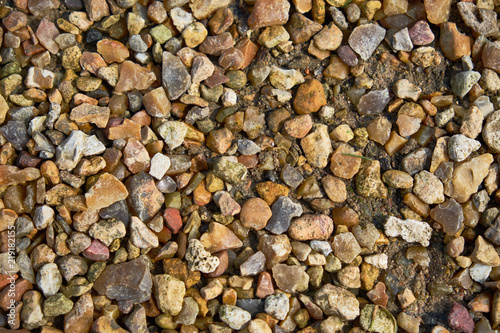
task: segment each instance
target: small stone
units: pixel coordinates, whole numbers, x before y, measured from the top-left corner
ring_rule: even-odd
[[[227,325],[231,328],[235,330],[240,330],[245,324],[251,320],[251,316],[249,312],[242,309],[236,306],[232,305],[221,305],[218,312],[220,319]]]
[[[172,100],[178,99],[183,93],[187,91],[191,84],[191,76],[186,69],[184,65],[179,58],[167,51],[163,52],[162,75],[162,79],[163,85],[167,92],[168,98]]]
[[[141,249],[155,248],[159,246],[158,237],[138,218],[132,215],[130,222],[129,229],[130,227],[130,239],[133,245]]]
[[[401,79],[396,82],[392,88],[393,91],[396,96],[403,99],[409,99],[415,102],[418,100],[422,91],[419,87],[411,83],[409,80],[405,79]]]
[[[145,108],[149,115],[153,117],[164,118],[170,115],[171,108],[171,104],[165,92],[164,88],[160,87],[146,93],[143,97],[143,103]]]
[[[247,228],[251,228],[255,230],[261,230],[266,227],[268,221],[271,217],[272,213],[270,208],[265,201],[259,198],[251,198],[246,201],[242,206],[240,214],[240,219],[243,226]]]
[[[43,303],[43,312],[45,316],[54,317],[66,314],[73,308],[73,302],[61,293],[58,293],[54,295],[47,298]]]
[[[151,297],[152,281],[147,259],[142,257],[124,263],[109,265],[105,269],[94,283],[94,287],[100,295],[105,294],[108,298],[118,300],[116,301],[129,300],[133,302],[141,303],[147,300]]]
[[[127,47],[118,41],[109,39],[101,39],[97,44],[97,52],[105,59],[106,63],[110,64],[116,62],[121,63],[130,56],[129,49],[128,51]]]
[[[436,204],[444,202],[444,190],[443,183],[433,174],[429,172],[424,170],[416,174],[414,178],[414,183],[413,192],[419,199],[428,204]]]
[[[289,236],[293,239],[301,241],[308,240],[324,240],[328,238],[333,231],[333,220],[329,217],[325,215],[312,215],[308,214],[300,217],[292,221],[288,230]]]
[[[492,270],[492,267],[490,266],[477,263],[473,263],[469,269],[469,272],[471,279],[482,284],[484,284],[489,277],[490,274]]]
[[[346,263],[350,263],[361,253],[361,249],[354,235],[350,232],[346,232],[336,235],[334,238],[332,245],[333,252],[337,258]]]
[[[263,252],[259,251],[249,257],[245,262],[241,264],[239,268],[240,270],[240,274],[243,276],[255,276],[265,271],[266,258]]]
[[[301,140],[301,146],[307,159],[309,163],[312,167],[323,168],[328,164],[328,159],[330,155],[333,151],[330,139],[328,133],[328,126],[321,124],[317,124],[315,130]]]
[[[384,199],[387,198],[388,192],[380,177],[380,162],[375,160],[368,163],[363,163],[362,167],[356,176],[355,180],[356,186],[356,190],[359,195],[366,197],[371,197]]]
[[[266,298],[265,303],[265,312],[274,318],[280,320],[284,320],[288,314],[289,308],[289,300],[287,296],[283,293],[276,293],[275,295],[271,295]]]
[[[413,187],[413,178],[407,173],[402,171],[396,170],[389,170],[384,173],[382,178],[385,183],[392,187],[397,188],[409,189]]]
[[[213,171],[215,175],[224,181],[234,185],[241,183],[247,174],[247,168],[243,164],[231,161],[229,159],[222,157],[215,162],[213,166]]]
[[[275,234],[281,234],[287,231],[290,225],[290,222],[293,217],[299,217],[302,213],[302,208],[299,204],[295,203],[289,198],[285,196],[280,196],[277,201],[273,204],[272,209],[272,215],[267,224],[265,228],[269,231]]]
[[[409,333],[418,333],[419,331],[419,327],[420,323],[418,318],[416,318],[403,312],[402,312],[398,314],[397,319],[398,326],[402,328],[404,330]]]
[[[475,33],[479,35],[483,35],[486,37],[495,36],[499,32],[498,28],[496,24],[497,16],[493,10],[489,10],[484,8],[479,8],[473,3],[468,4],[464,3],[459,4],[461,5],[457,5],[460,14],[466,25],[472,29]]]
[[[270,82],[275,88],[284,90],[288,90],[295,86],[295,85],[303,83],[305,81],[303,75],[298,71],[293,69],[287,70],[282,69],[275,66],[272,66],[270,70],[269,77]]]
[[[442,23],[447,21],[449,17],[451,6],[451,1],[447,0],[424,0],[425,12],[426,10],[428,21],[436,25],[440,25]]]
[[[93,317],[94,307],[91,295],[89,294],[84,294],[76,301],[72,310],[65,315],[64,320],[64,330],[73,332],[82,333],[90,331],[93,321]]]
[[[268,48],[272,48],[283,42],[289,41],[290,36],[285,27],[278,25],[267,27],[259,36],[258,43]]]
[[[109,8],[105,0],[96,0],[98,1],[90,0],[84,0],[85,8],[89,17],[90,21],[100,21],[103,17],[108,16],[110,15]]]
[[[465,55],[470,55],[471,49],[472,39],[466,35],[462,34],[458,31],[455,23],[446,22],[441,25],[440,32],[440,45],[441,49],[446,57],[452,61],[456,61],[460,59]]]
[[[290,34],[292,41],[296,44],[304,43],[308,41],[313,36],[317,33],[322,29],[322,25],[314,21],[309,19],[303,15],[299,13],[294,13],[291,17],[287,25],[287,29]]]
[[[256,29],[269,26],[278,25],[282,25],[287,23],[289,17],[290,3],[286,0],[256,0],[252,13],[249,18],[247,22],[250,29]]]
[[[405,220],[390,216],[387,220],[384,226],[385,230],[385,234],[390,237],[396,237],[400,236],[406,241],[411,243],[416,241],[426,247],[429,246],[429,241],[432,233],[432,229],[428,223],[409,219]]]
[[[188,130],[187,126],[183,123],[179,121],[166,121],[160,125],[157,129],[158,134],[162,137],[170,149],[174,149],[182,145]]]
[[[385,36],[385,29],[375,24],[366,24],[355,27],[354,29],[349,37],[348,42],[352,49],[357,53],[358,53],[363,60],[368,60]]]
[[[128,92],[134,90],[145,90],[149,88],[153,83],[156,79],[154,72],[131,61],[128,60],[123,62],[120,68],[120,75],[117,83],[115,87],[115,92],[118,93]]]
[[[482,137],[489,148],[495,152],[500,152],[500,137],[499,133],[500,125],[500,111],[495,111],[488,116],[484,125],[482,133]]]
[[[353,67],[358,65],[358,59],[356,55],[350,46],[346,45],[344,45],[339,47],[336,51],[342,61],[343,62],[347,65]]]
[[[185,295],[186,291],[185,284],[180,280],[174,277],[167,274],[159,274],[152,277],[153,285],[153,290],[158,307],[163,313],[168,313],[172,315],[177,315],[181,312],[183,303],[183,299]]]
[[[182,32],[182,37],[183,37],[187,47],[194,48],[196,47],[204,41],[208,34],[208,32],[204,25],[199,22],[194,22],[186,27]]]
[[[143,172],[139,172],[133,176],[128,178],[125,184],[129,192],[129,196],[127,199],[129,204],[132,208],[138,218],[142,221],[147,222],[156,215],[165,201],[163,194],[159,191],[155,185],[154,180],[151,176]],[[144,197],[144,193],[148,193],[148,197]]]
[[[500,265],[500,258],[492,245],[486,241],[482,238],[484,237],[478,236],[475,242],[475,247],[473,252],[470,257],[474,262],[490,266],[496,266]]]
[[[294,110],[299,114],[307,114],[317,112],[322,106],[326,105],[326,99],[323,88],[322,84],[317,80],[313,79],[309,79],[304,83],[300,85],[297,91],[293,104]]]
[[[48,263],[41,267],[37,274],[36,279],[36,283],[37,285],[43,293],[45,297],[48,297],[56,294],[59,290],[61,286],[62,282],[62,277],[59,271],[58,266],[54,263]]]
[[[337,316],[345,320],[353,320],[359,316],[359,303],[354,294],[342,288],[334,286],[330,284],[325,284],[315,293],[314,298],[315,303],[322,309],[325,314],[329,316],[332,315]]]
[[[205,232],[200,238],[200,240],[203,245],[210,253],[214,253],[219,252],[225,250],[240,248],[243,244],[239,238],[228,228],[219,223],[215,222],[211,222],[209,226],[208,232]]]
[[[169,157],[160,153],[156,153],[151,159],[150,165],[151,163],[149,174],[155,178],[159,180],[162,179],[165,174],[169,168],[170,166],[170,161]]]
[[[51,89],[53,87],[54,73],[48,70],[43,69],[36,67],[30,67],[26,76],[24,82],[27,88]]]
[[[187,248],[185,257],[188,262],[188,268],[193,271],[199,271],[203,273],[211,273],[215,271],[219,265],[219,258],[210,254],[210,252],[206,251],[200,241],[196,239],[190,239],[188,248]]]
[[[388,88],[383,90],[373,90],[367,93],[361,97],[357,106],[358,111],[360,115],[377,115],[382,113],[390,100],[389,92]]]
[[[343,36],[342,32],[334,23],[330,23],[329,25],[324,27],[314,38],[314,42],[317,47],[323,50],[328,50],[333,51],[339,48],[341,44]]]
[[[410,29],[408,31],[410,37],[413,44],[418,46],[423,45],[427,45],[433,42],[435,37],[427,22],[424,20],[420,20]]]
[[[58,54],[59,48],[55,41],[56,37],[60,34],[54,23],[51,22],[44,18],[40,22],[35,34],[39,41],[49,52],[53,54]]]
[[[478,150],[481,146],[480,142],[469,138],[462,134],[456,134],[451,137],[448,142],[448,154],[451,159],[457,162],[464,161],[473,152]]]
[[[351,147],[343,144],[338,147],[332,155],[331,160],[330,168],[334,175],[346,179],[350,179],[355,176],[358,172],[361,165],[361,159],[350,155],[356,155],[361,156],[361,154],[357,152]]]
[[[213,36],[208,36],[205,40],[199,47],[200,51],[206,54],[217,56],[221,55],[221,51],[234,47],[234,41],[232,36],[228,31],[219,35]]]
[[[278,288],[283,291],[291,293],[300,292],[307,290],[309,285],[309,275],[304,271],[304,267],[300,266],[290,266],[283,264],[276,264],[272,269],[272,274]]]
[[[89,189],[85,195],[85,199],[86,203],[88,209],[98,210],[102,208],[108,207],[114,203],[126,199],[129,193],[123,183],[119,181],[116,177],[108,173],[103,173],[99,178],[95,184]]]
[[[398,299],[402,307],[405,308],[412,304],[412,303],[416,301],[416,299],[411,290],[407,288],[404,289],[404,290],[397,294],[398,298]]]
[[[413,49],[413,44],[409,34],[408,28],[405,28],[395,33],[392,37],[392,42],[391,44],[394,50],[397,51],[411,52]]]
[[[454,330],[462,332],[470,333],[474,332],[474,322],[470,315],[465,307],[457,303],[455,303],[452,308],[448,316],[448,323],[450,327]]]
[[[346,287],[347,288],[360,288],[361,286],[360,275],[360,271],[359,267],[353,266],[347,266],[337,272],[337,278],[342,286]]]
[[[461,98],[463,98],[479,80],[481,78],[481,74],[479,72],[471,71],[465,71],[454,75],[450,82],[452,88],[455,94]]]
[[[54,220],[55,211],[49,206],[48,205],[44,205],[36,208],[34,212],[33,219],[33,223],[35,227],[39,230],[42,230],[47,228],[49,224],[51,224]]]

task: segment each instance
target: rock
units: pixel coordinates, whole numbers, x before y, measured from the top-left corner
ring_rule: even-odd
[[[103,243],[96,239],[95,239],[91,242],[90,246],[85,249],[82,254],[86,258],[90,259],[94,261],[106,261],[109,257],[109,250]]]
[[[234,216],[240,213],[241,209],[241,207],[231,196],[228,192],[224,191],[217,191],[214,196],[214,200],[217,205],[220,209],[223,216]]]
[[[500,56],[500,48],[497,44],[488,42],[487,41],[482,53],[482,58],[481,58],[485,67],[493,70],[498,73],[500,72],[500,64],[498,60]]]
[[[425,170],[421,171],[414,176],[414,183],[413,192],[419,199],[428,204],[436,204],[444,202],[444,190],[443,183],[433,174]]]
[[[354,235],[350,232],[345,232],[335,236],[333,240],[332,245],[333,252],[337,258],[346,263],[350,263],[361,253],[361,249]]]
[[[179,314],[182,309],[183,301],[186,291],[185,284],[180,280],[170,275],[166,274],[159,274],[152,277],[153,285],[153,290],[158,308],[164,313],[168,313],[174,316]]]
[[[116,177],[108,173],[103,173],[99,178],[95,184],[91,187],[85,195],[85,199],[86,203],[88,209],[97,210],[103,208],[108,207],[114,203],[127,198],[128,194],[127,189],[123,183],[119,181]]]
[[[473,158],[469,161],[460,164],[453,169],[452,184],[452,192],[449,196],[453,198],[460,203],[464,203],[470,198],[471,194],[476,193],[479,186],[481,184],[488,173],[489,166],[493,161],[492,154],[483,154]]]
[[[349,37],[348,42],[352,49],[365,61],[369,59],[375,50],[384,38],[386,33],[385,29],[375,24],[366,24],[355,27],[354,29]]]
[[[413,44],[409,34],[408,28],[404,28],[393,35],[391,45],[395,51],[398,51],[411,52],[413,48]]]
[[[180,33],[181,32],[189,25],[193,22],[193,15],[180,7],[175,7],[170,10],[170,16],[173,22],[173,24],[177,29]]]
[[[239,139],[238,142],[238,151],[243,155],[253,155],[258,153],[262,150],[261,149],[256,143],[250,140],[244,139]]]
[[[168,98],[171,100],[175,100],[179,98],[183,93],[187,91],[191,84],[191,76],[188,72],[184,65],[179,58],[167,51],[163,52],[162,75],[162,79],[163,85],[167,92]]]
[[[60,34],[55,24],[51,22],[44,18],[40,22],[37,29],[35,34],[39,41],[42,46],[46,48],[49,52],[53,54],[58,54],[59,48],[55,41],[56,37]]]
[[[289,16],[290,4],[288,0],[256,0],[252,13],[248,19],[247,23],[250,29],[254,30],[259,28],[276,25],[282,25],[287,23]]]
[[[471,71],[465,71],[454,75],[451,79],[450,83],[453,90],[455,94],[461,98],[463,98],[479,80],[481,78],[481,74],[479,72]]]
[[[209,55],[220,56],[221,52],[234,46],[234,41],[232,36],[228,31],[219,35],[213,36],[208,36],[202,44],[200,45],[199,50],[204,53]],[[209,87],[213,88],[215,85]],[[215,70],[214,74],[217,72]]]
[[[443,229],[446,234],[452,236],[456,234],[463,226],[464,217],[463,213],[462,206],[453,199],[447,199],[444,203],[440,204],[434,208],[430,212],[430,216],[436,221],[443,226]]]
[[[460,132],[471,139],[475,139],[482,131],[482,125],[484,118],[483,114],[479,108],[475,106],[469,108],[468,112],[465,117],[460,128]]]
[[[400,98],[405,99],[409,99],[415,102],[417,102],[419,98],[422,91],[419,87],[411,83],[409,80],[405,79],[400,79],[393,85],[392,89],[395,95]]]
[[[284,90],[288,90],[295,86],[295,85],[303,83],[305,81],[303,75],[298,71],[294,69],[286,70],[279,68],[273,65],[270,70],[269,77],[269,81],[275,88]]]
[[[206,144],[208,148],[215,152],[219,154],[224,154],[228,150],[231,145],[232,141],[234,137],[231,131],[225,127],[211,132],[206,139]]]
[[[134,90],[145,90],[149,88],[156,80],[156,75],[150,70],[135,63],[127,60],[123,62],[120,68],[120,75],[117,83],[115,87],[115,92],[119,94],[124,92],[128,92]]]
[[[199,271],[203,273],[211,273],[215,271],[219,265],[219,258],[210,254],[210,252],[206,251],[200,241],[196,239],[190,239],[188,248],[187,248],[185,257],[188,262],[188,268],[193,271]]]
[[[290,305],[289,304],[289,300],[287,296],[283,293],[276,293],[275,295],[271,295],[266,298],[265,303],[265,312],[274,318],[280,320],[284,320],[288,313]]]
[[[278,25],[274,26],[268,27],[259,35],[258,43],[268,48],[272,48],[283,42],[289,41],[290,36],[285,27]]]
[[[344,202],[347,197],[347,192],[345,184],[342,180],[336,177],[328,175],[321,179],[321,181],[323,188],[329,199],[335,202]]]
[[[407,332],[412,333],[418,333],[419,331],[419,326],[420,324],[419,319],[407,314],[403,312],[402,312],[398,314],[397,319],[398,326],[400,327]]]
[[[242,205],[240,215],[240,219],[243,226],[247,228],[251,228],[255,230],[261,230],[266,227],[268,221],[271,217],[272,213],[270,208],[265,201],[259,198],[250,198]]]
[[[341,44],[343,36],[342,32],[334,23],[330,23],[329,25],[324,27],[314,38],[314,42],[317,47],[323,50],[328,50],[333,51],[339,48]]]
[[[169,117],[171,109],[171,104],[167,96],[163,87],[159,87],[147,93],[143,97],[143,103],[148,114],[154,117],[162,118]]]
[[[361,158],[354,157],[353,155],[361,156],[361,154],[348,145],[342,144],[336,149],[331,158],[331,163],[330,168],[334,175],[346,179],[350,179],[355,176],[358,172],[361,165]]]
[[[473,263],[469,268],[469,272],[471,279],[482,284],[484,284],[489,277],[490,274],[492,270],[492,267],[490,266],[477,263]]]
[[[470,55],[471,49],[472,39],[467,36],[462,34],[458,31],[455,23],[446,22],[441,25],[440,30],[440,46],[443,53],[447,58],[453,61],[456,61],[460,59],[465,55]]]
[[[450,327],[454,330],[462,332],[470,333],[474,332],[474,322],[470,315],[465,307],[457,303],[455,303],[452,308],[448,316],[448,323]]]
[[[328,127],[323,124],[317,124],[315,130],[301,140],[301,146],[307,159],[309,163],[312,167],[323,168],[328,164],[328,159],[330,155],[333,151],[328,133]]]
[[[131,206],[139,219],[145,222],[150,220],[159,211],[165,200],[163,195],[156,187],[153,178],[149,175],[143,172],[139,172],[139,173],[127,179],[125,185],[129,193],[128,201],[130,206]],[[147,197],[143,197],[143,193],[148,193]]]
[[[194,22],[186,27],[182,32],[182,36],[187,47],[194,48],[196,47],[204,41],[208,34],[208,32],[204,25],[199,22]]]
[[[242,309],[236,306],[232,305],[221,305],[219,309],[218,313],[221,320],[227,325],[231,328],[235,330],[240,330],[245,324],[251,320],[251,316],[249,312]]]
[[[416,23],[407,31],[410,37],[413,44],[418,46],[423,45],[427,45],[433,42],[435,37],[427,22],[425,20],[421,20]]]
[[[317,239],[315,240],[326,240],[330,236],[333,231],[333,220],[329,217],[325,215],[314,215],[308,214],[300,217],[292,221],[288,231],[289,236],[293,239],[301,241]]]
[[[290,225],[291,219],[294,217],[299,217],[302,213],[302,205],[295,203],[289,198],[285,196],[280,196],[276,202],[272,206],[272,215],[267,224],[265,228],[269,231],[275,234],[281,234],[287,231]]]
[[[74,121],[80,125],[87,123],[94,123],[97,127],[102,128],[106,127],[110,114],[110,109],[107,107],[100,107],[92,104],[84,103],[72,109],[70,115],[70,119]]]
[[[322,25],[314,21],[309,19],[303,15],[298,13],[294,13],[291,17],[287,25],[287,29],[290,34],[292,41],[296,44],[304,43],[310,40],[310,38],[320,31],[322,29]]]
[[[62,277],[59,271],[58,266],[54,263],[46,263],[38,272],[36,278],[36,283],[37,285],[43,293],[45,297],[48,297],[56,294],[59,290],[61,286],[62,282]]]
[[[308,79],[305,83],[301,84],[297,90],[293,103],[294,110],[299,114],[307,114],[317,112],[322,106],[326,105],[326,97],[321,82],[315,79]]]
[[[388,193],[387,189],[380,178],[380,162],[375,160],[368,163],[363,163],[362,167],[356,176],[355,180],[357,193],[362,196],[367,197],[371,197],[384,199],[387,198]]]
[[[120,221],[113,219],[108,220],[102,220],[97,223],[93,224],[88,231],[90,236],[97,239],[107,246],[111,244],[113,240],[118,239],[124,237],[126,233],[126,229],[124,223]],[[80,228],[77,228],[83,231],[87,231]]]
[[[436,25],[440,25],[442,23],[447,21],[449,17],[451,6],[451,0],[424,0],[425,11],[427,14],[427,19],[432,23]]]
[[[484,237],[478,236],[475,242],[475,246],[473,251],[470,257],[472,260],[474,262],[494,267],[500,265],[500,258],[492,245],[486,241],[482,238]]]
[[[266,257],[263,252],[259,251],[249,257],[245,262],[241,264],[239,268],[240,270],[240,274],[243,276],[255,276],[265,271]]]
[[[385,183],[392,187],[397,188],[409,189],[413,187],[413,179],[410,175],[405,172],[397,170],[388,170],[383,174],[382,178]]]
[[[227,158],[221,157],[215,161],[213,167],[213,171],[215,175],[224,181],[234,185],[241,183],[247,174],[247,168],[243,164],[231,161]]]
[[[462,134],[456,134],[451,137],[448,142],[448,154],[451,159],[457,162],[461,162],[468,158],[471,153],[478,150],[481,146],[480,142],[469,138]]]
[[[54,295],[47,298],[43,303],[43,311],[44,315],[50,317],[54,317],[66,314],[71,310],[73,306],[73,302],[61,293],[58,293]]]
[[[138,218],[132,215],[130,222],[130,239],[133,245],[141,249],[155,248],[159,246],[158,237]]]
[[[322,309],[325,314],[329,316],[332,315],[337,316],[345,320],[353,320],[359,316],[359,303],[354,294],[342,288],[334,286],[330,284],[325,284],[315,293],[314,298],[315,303]]]
[[[377,115],[382,113],[390,100],[389,91],[387,88],[383,90],[373,90],[367,93],[361,97],[357,106],[360,115]]]
[[[90,332],[91,326],[92,328],[94,307],[91,295],[89,294],[84,294],[76,301],[72,310],[67,313],[64,317],[64,330],[69,332],[69,331],[77,333],[85,333]]]
[[[170,149],[174,149],[182,145],[188,130],[187,126],[183,123],[179,121],[166,121],[158,127],[157,131],[164,140]]]
[[[141,303],[147,300],[151,297],[152,283],[148,260],[145,258],[142,257],[123,263],[111,265],[107,266],[94,283],[94,288],[99,294],[103,294],[112,299],[119,301],[124,301],[126,300],[134,302]]]
[[[26,75],[24,83],[27,88],[51,89],[53,87],[54,73],[48,70],[43,69],[36,67],[30,67]]]
[[[208,57],[204,56],[197,56],[193,59],[193,63],[191,69],[192,82],[197,83],[201,82],[210,77],[214,72],[215,67]]]
[[[497,19],[497,13],[492,10],[490,10],[483,8],[477,8],[474,3],[461,3],[457,5],[460,14],[466,25],[472,29],[476,34],[480,35],[484,35],[485,37],[489,37],[497,35],[499,31],[496,23]]]
[[[484,125],[482,133],[482,137],[487,146],[496,153],[500,152],[500,111],[495,111],[488,116]]]
[[[400,236],[406,241],[411,243],[416,242],[420,243],[421,245],[425,247],[429,246],[429,243],[432,232],[432,229],[428,223],[409,219],[405,220],[390,216],[387,220],[384,226],[385,230],[385,234],[390,237],[396,237]]]
[[[283,264],[276,264],[272,269],[272,274],[278,288],[283,291],[290,293],[300,292],[304,291],[308,289],[309,281],[309,275],[304,271],[304,267],[300,266],[290,266]]]
[[[149,174],[155,178],[159,180],[163,178],[170,166],[170,161],[169,157],[160,153],[156,153],[151,159],[151,164]]]
[[[51,224],[54,220],[55,211],[49,206],[48,205],[44,205],[36,208],[34,212],[33,219],[33,223],[36,228],[40,230],[46,229],[50,223]]]
[[[203,234],[200,238],[200,240],[204,247],[211,253],[219,252],[225,250],[240,248],[243,244],[239,238],[228,228],[219,223],[211,222],[209,226],[209,230]]]

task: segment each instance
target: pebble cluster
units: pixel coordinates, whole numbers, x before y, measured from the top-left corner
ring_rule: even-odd
[[[0,332],[83,333],[194,333],[371,332],[494,333],[500,326],[500,98],[500,33],[497,18],[498,0],[215,0],[14,0],[0,5],[0,227]]]

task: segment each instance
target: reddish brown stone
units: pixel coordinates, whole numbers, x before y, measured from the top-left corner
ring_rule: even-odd
[[[179,210],[178,209],[170,208],[166,208],[163,213],[163,218],[164,216],[166,226],[175,234],[179,232],[182,227],[182,218]]]

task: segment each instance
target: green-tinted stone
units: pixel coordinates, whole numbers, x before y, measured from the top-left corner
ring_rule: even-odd
[[[104,262],[96,262],[91,265],[87,274],[87,278],[89,282],[94,282],[104,270],[106,266],[106,263]]]
[[[73,302],[61,293],[56,294],[46,299],[43,303],[43,311],[44,315],[49,317],[53,317],[66,314],[71,310],[73,306]]]
[[[230,70],[232,71],[228,71],[224,74],[229,78],[229,80],[225,85],[230,88],[233,89],[239,90],[243,88],[246,85],[247,81],[247,77],[246,75],[243,71],[239,70]]]
[[[180,192],[175,192],[171,193],[165,194],[165,206],[168,208],[174,208],[179,209],[182,207],[181,194]]]
[[[158,43],[162,44],[169,40],[173,36],[172,32],[169,28],[164,25],[161,24],[151,28],[150,33],[154,41]]]

